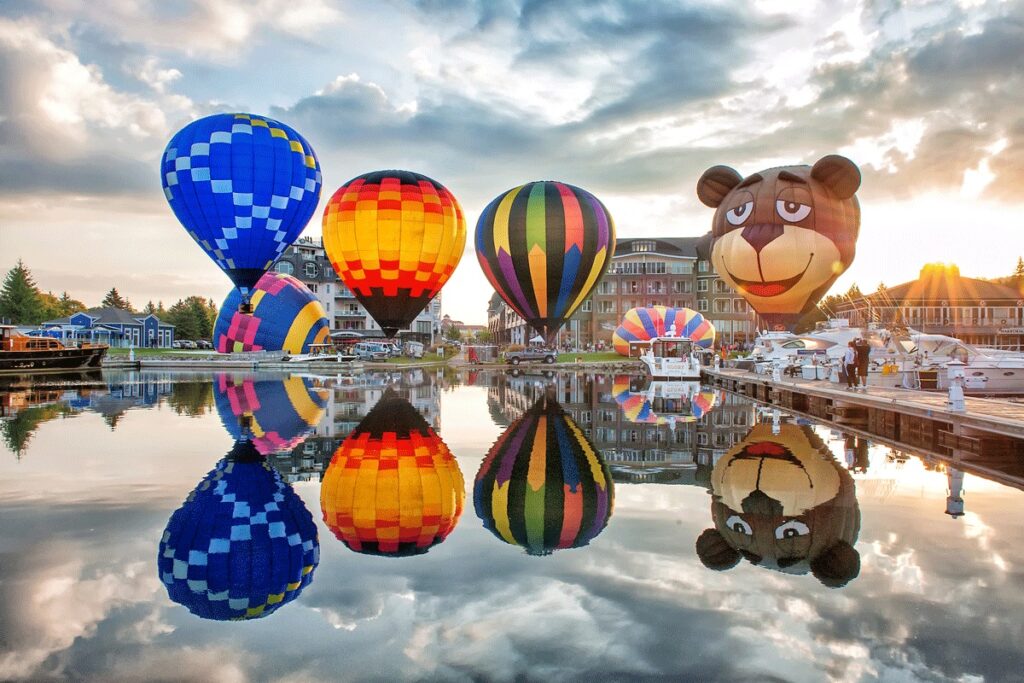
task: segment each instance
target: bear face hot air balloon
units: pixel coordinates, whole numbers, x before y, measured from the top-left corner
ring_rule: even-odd
[[[382,398],[338,448],[325,472],[321,485],[321,504],[324,521],[338,539],[351,549],[359,553],[393,557],[401,557],[422,554],[443,541],[457,525],[464,505],[464,481],[456,460],[441,439],[407,400],[388,389]]]
[[[329,394],[327,390],[313,387],[308,379],[299,377],[263,379],[242,376],[236,377],[226,373],[217,373],[214,378],[214,399],[221,421],[229,433],[236,439],[251,439],[256,449],[263,455],[290,450],[301,443],[319,422],[325,411]]]
[[[248,304],[251,290],[279,256],[299,235],[313,214],[319,200],[322,180],[319,162],[310,144],[289,126],[269,118],[244,113],[212,115],[189,123],[172,137],[162,158],[161,175],[165,195],[175,215],[191,236],[227,275],[239,290],[244,303]]]
[[[749,304],[773,327],[791,330],[802,315],[810,310],[853,260],[860,221],[860,207],[855,195],[861,180],[859,169],[852,161],[837,155],[827,155],[812,165],[787,166],[764,170],[744,178],[732,168],[718,165],[705,171],[698,183],[697,194],[703,203],[716,209],[712,224],[712,263],[718,275],[743,295]]]
[[[308,353],[310,345],[326,343],[330,337],[330,323],[323,308],[314,294],[302,283],[290,275],[272,272],[264,275],[257,283],[251,295],[249,312],[239,311],[243,296],[236,288],[231,291],[222,305],[214,326],[213,345],[218,352],[225,353],[267,350],[301,354]]]
[[[323,237],[325,250],[337,274],[389,337],[408,327],[447,281],[461,258],[466,238],[465,220],[459,202],[443,185],[423,175],[408,171],[389,170],[363,174],[340,187],[328,202],[323,214]]]
[[[561,326],[598,284],[615,252],[615,232],[612,217],[602,203],[589,192],[565,183],[544,181],[529,183],[502,193],[485,208],[477,223],[475,239],[476,254],[482,270],[497,293],[529,324],[550,343]]]
[[[661,336],[671,336],[689,339],[697,346],[703,348],[712,348],[715,338],[715,327],[699,313],[688,308],[672,308],[660,306],[632,308],[626,313],[612,337],[613,348],[619,355],[630,356],[630,342],[648,340]]]
[[[201,618],[219,620],[247,620],[266,616],[295,599],[312,580],[319,558],[317,529],[312,516],[296,493],[262,457],[250,440],[237,441],[231,452],[207,475],[170,519],[159,544],[158,571],[170,598]]]
[[[503,433],[487,454],[477,474],[474,486],[474,503],[477,515],[488,530],[506,543],[523,546],[530,555],[548,555],[554,550],[585,546],[605,528],[612,513],[613,485],[609,467],[580,429],[551,395],[545,395]]]
[[[824,584],[831,587],[843,586],[859,574],[860,565],[859,554],[854,547],[859,532],[860,516],[852,477],[835,462],[827,446],[808,426],[791,424],[754,426],[743,440],[717,462],[712,472],[712,512],[715,528],[703,531],[696,543],[698,557],[709,568],[723,570],[734,567],[744,556],[754,565],[792,574],[804,574],[809,571]]]

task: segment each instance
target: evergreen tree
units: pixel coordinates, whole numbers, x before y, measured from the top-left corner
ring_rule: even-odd
[[[1024,281],[1024,257],[1019,256],[1013,275],[1018,280]]]
[[[206,299],[196,296],[191,296],[175,303],[167,312],[166,321],[176,326],[175,337],[179,339],[209,339],[212,335],[213,321],[210,316],[210,310]]]
[[[112,287],[101,302],[101,307],[111,307],[129,311],[133,311],[130,302],[125,298],[121,296],[115,287]]]
[[[29,271],[19,258],[16,266],[8,272],[0,289],[0,319],[7,319],[16,324],[36,325],[46,318],[47,310],[40,292]]]
[[[71,298],[66,290],[62,294],[58,301],[58,307],[59,317],[63,317],[72,315],[78,312],[83,311],[87,308],[84,303],[76,299]]]
[[[150,299],[144,307],[142,312],[148,315],[151,314],[156,314],[157,310],[156,307]]]

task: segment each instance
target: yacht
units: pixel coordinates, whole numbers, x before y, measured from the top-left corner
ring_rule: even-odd
[[[701,376],[701,353],[709,353],[700,349],[691,339],[671,336],[660,336],[646,340],[630,342],[630,357],[638,356],[654,380],[699,381]]]
[[[39,372],[66,371],[76,369],[98,368],[109,347],[104,344],[97,345],[85,343],[70,348],[54,338],[29,336],[19,333],[13,325],[0,325],[0,373],[14,373],[25,374]]]

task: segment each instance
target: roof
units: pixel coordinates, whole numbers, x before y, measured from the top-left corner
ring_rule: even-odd
[[[79,312],[67,317],[44,321],[41,325],[65,325],[70,324],[70,318],[83,312],[94,319],[97,325],[105,324],[140,325],[140,321],[152,314],[145,313],[136,313],[113,307],[96,307]],[[158,325],[168,327],[175,326],[161,320]]]
[[[868,295],[869,298],[902,301],[947,301],[949,305],[968,304],[984,301],[990,304],[995,301],[1017,301],[1024,297],[1013,288],[988,281],[960,276],[958,270],[949,268],[945,269],[925,268],[918,279],[888,288],[881,294],[877,292]]]
[[[616,242],[615,259],[630,256],[635,254],[654,253],[670,256],[697,258],[696,244],[702,237],[641,237],[625,238],[619,237]]]

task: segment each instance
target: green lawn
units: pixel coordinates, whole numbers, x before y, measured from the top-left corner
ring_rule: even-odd
[[[166,355],[173,355],[178,356],[190,353],[200,353],[207,354],[213,352],[209,350],[185,350],[154,348],[134,348],[136,358],[145,357],[150,357]],[[109,356],[124,357],[128,356],[130,350],[127,348],[111,348],[107,351]]]
[[[613,362],[617,361],[626,362],[631,360],[613,351],[611,352],[598,352],[560,353],[557,358],[557,362],[562,363],[574,363],[578,357],[583,362]]]
[[[399,357],[391,358],[386,361],[389,364],[400,365],[404,365],[439,362],[444,360],[439,355],[430,353],[425,353],[422,359],[415,359],[403,356]]]

